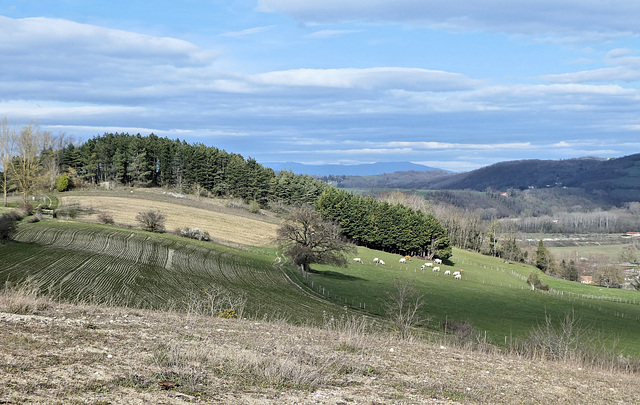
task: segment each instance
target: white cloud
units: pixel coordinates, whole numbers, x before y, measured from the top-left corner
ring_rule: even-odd
[[[74,60],[80,57],[85,58],[108,57],[123,61],[128,59],[145,60],[150,64],[168,64],[180,66],[195,66],[210,65],[219,52],[203,49],[187,41],[171,38],[159,37],[77,23],[67,20],[37,17],[38,18],[13,19],[0,16],[0,54],[19,55],[32,59],[52,58],[56,61],[62,61],[71,56]]]
[[[515,2],[511,0],[460,0],[455,2],[442,0],[305,0],[258,0],[258,11],[286,14],[305,22],[330,23],[354,21],[392,22],[466,31],[482,30],[515,34],[539,35],[585,33],[595,36],[605,34],[612,35],[639,36],[637,17],[640,13],[640,3],[635,0],[620,0],[613,3],[597,0],[522,0]]]
[[[224,33],[220,34],[220,36],[227,37],[241,37],[259,34],[269,31],[275,28],[275,25],[270,25],[268,26],[264,26],[249,28],[244,30]]]
[[[326,38],[347,35],[362,32],[362,30],[320,30],[312,33],[308,35],[308,37],[313,38]]]
[[[380,67],[378,68],[354,69],[350,68],[344,69],[303,69],[269,72],[252,76],[251,80],[256,83],[265,85],[291,87],[289,86],[319,87],[350,89],[378,90],[383,89],[400,89],[430,91],[452,91],[472,88],[478,85],[479,81],[471,79],[461,74],[432,70],[413,68],[389,67]]]
[[[576,83],[599,82],[616,82],[620,81],[627,82],[632,82],[640,80],[640,57],[634,56],[632,51],[627,49],[614,49],[608,53],[605,59],[605,63],[615,66],[609,67],[568,73],[544,75],[542,79],[555,83]]]

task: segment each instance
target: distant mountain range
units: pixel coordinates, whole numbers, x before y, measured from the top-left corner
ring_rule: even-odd
[[[522,160],[501,162],[468,172],[454,173],[411,163],[382,163],[367,165],[343,166],[335,165],[313,166],[302,165],[298,167],[291,163],[290,169],[296,173],[312,174],[321,178],[340,188],[384,188],[436,190],[472,190],[483,191],[489,189],[505,191],[509,189],[518,189],[567,188],[580,189],[587,193],[614,203],[633,201],[640,201],[640,153],[619,158],[609,159],[590,157],[562,160]]]
[[[441,171],[445,173],[451,172],[423,165],[407,162],[385,162],[366,164],[344,165],[335,164],[315,165],[310,165],[292,162],[264,162],[263,166],[272,168],[276,172],[284,170],[288,170],[298,174],[307,174],[313,176],[341,176],[345,175],[350,176],[378,175],[402,171]]]

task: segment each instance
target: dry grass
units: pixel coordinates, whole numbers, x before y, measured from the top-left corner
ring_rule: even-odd
[[[108,214],[117,225],[139,227],[135,216],[142,211],[158,211],[166,215],[166,228],[167,232],[188,228],[198,228],[209,233],[213,240],[222,241],[254,246],[270,246],[276,235],[277,223],[270,218],[262,218],[258,215],[245,215],[240,222],[237,217],[239,209],[233,210],[227,209],[217,201],[204,198],[200,201],[191,201],[192,205],[185,205],[185,199],[176,199],[175,203],[167,199],[153,199],[151,194],[143,192],[137,192],[129,196],[119,194],[112,196],[106,193],[67,196],[60,198],[62,207],[77,203],[84,209],[91,208],[90,213],[81,215],[78,219],[99,222],[99,215]]]
[[[295,327],[282,322],[225,319],[129,309],[49,303],[43,307],[34,302],[20,307],[33,313],[10,313],[12,299],[0,299],[0,403],[96,404],[159,403],[318,404],[451,404],[537,404],[560,403],[603,404],[633,404],[640,396],[637,375],[582,369],[572,363],[525,359],[512,355],[480,352],[426,343],[418,339],[398,340],[391,336],[370,332],[372,324],[364,318],[348,317],[327,320],[324,328]],[[24,294],[24,301],[37,300],[33,294]]]

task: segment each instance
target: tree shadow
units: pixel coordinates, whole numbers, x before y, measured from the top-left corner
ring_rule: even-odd
[[[355,276],[349,275],[334,271],[321,271],[310,269],[309,273],[315,274],[329,278],[340,280],[351,281],[365,280],[363,278]]]

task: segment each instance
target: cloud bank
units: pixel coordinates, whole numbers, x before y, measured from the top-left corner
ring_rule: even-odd
[[[640,13],[640,3],[634,0],[619,0],[612,2],[589,0],[523,0],[515,2],[511,0],[488,0],[480,2],[475,0],[446,1],[442,0],[309,0],[305,1],[289,0],[259,0],[257,7],[259,11],[286,14],[298,20],[310,23],[339,23],[351,21],[363,21],[420,25],[440,29],[446,29],[456,31],[483,31],[530,35],[548,35],[557,34],[566,35],[585,32],[605,34],[612,36],[636,36],[640,34],[637,18]]]

